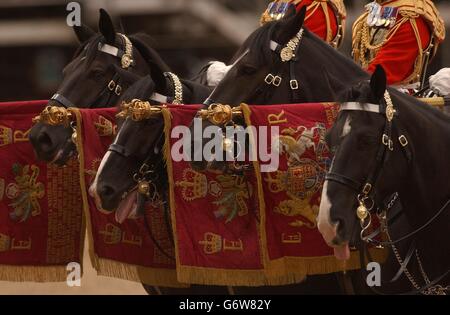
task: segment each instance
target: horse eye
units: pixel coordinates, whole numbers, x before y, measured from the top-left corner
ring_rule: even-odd
[[[103,69],[98,68],[94,68],[96,69],[93,69],[91,73],[92,75],[93,76],[97,78],[101,77],[105,74],[104,73]]]

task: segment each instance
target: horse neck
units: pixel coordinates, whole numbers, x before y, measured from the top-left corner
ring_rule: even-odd
[[[185,104],[200,104],[204,102],[212,92],[212,88],[205,85],[199,84],[193,81],[182,79],[181,78],[181,82],[183,86],[183,100]]]
[[[299,59],[296,72],[301,76],[301,83],[305,92],[306,102],[313,102],[337,101],[337,96],[341,90],[351,87],[357,82],[368,79],[369,75],[359,66],[352,60],[331,47],[313,34],[309,33],[304,39],[303,46],[300,46]],[[330,78],[325,80],[323,71],[326,71]]]
[[[413,153],[413,160],[408,174],[399,192],[405,213],[415,230],[433,217],[450,197],[450,186],[448,182],[450,175],[449,159],[450,153],[450,120],[436,111],[421,104],[404,103],[399,105],[399,118],[409,140]],[[447,234],[450,227],[450,209],[448,209],[417,237],[420,241],[420,253],[432,275],[434,269],[443,272],[443,268],[450,263],[450,247],[448,242],[442,242],[443,237]]]

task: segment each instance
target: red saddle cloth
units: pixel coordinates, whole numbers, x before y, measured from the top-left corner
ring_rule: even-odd
[[[352,253],[350,260],[344,263],[337,260],[317,229],[316,222],[324,178],[331,161],[324,137],[326,132],[336,119],[339,107],[335,104],[293,104],[289,105],[257,106],[241,105],[247,126],[254,127],[250,137],[254,148],[266,147],[270,153],[275,149],[279,162],[271,172],[261,172],[265,163],[258,159],[253,162],[253,171],[249,171],[243,176],[235,176],[206,171],[201,173],[193,170],[188,162],[174,160],[171,150],[179,139],[170,135],[175,126],[189,126],[198,108],[194,106],[173,106],[164,111],[166,127],[166,156],[170,181],[172,218],[176,244],[178,280],[182,282],[217,285],[241,285],[248,286],[281,285],[301,282],[307,275],[323,274],[359,268],[358,253]],[[265,127],[268,131],[267,140],[260,140]],[[278,134],[270,135],[272,129],[278,129]],[[378,251],[374,255],[381,259],[382,253]]]
[[[32,119],[41,113],[48,101],[31,101],[29,102],[0,103],[0,268],[0,280],[13,281],[65,281],[67,277],[66,265],[71,262],[81,263],[84,240],[78,161],[71,160],[66,168],[61,168],[37,161],[31,145],[27,139],[32,123]]]
[[[169,237],[164,218],[163,210],[158,208],[147,208],[146,219],[126,220],[122,225],[116,222],[114,213],[107,214],[98,210],[94,199],[88,194],[88,190],[94,179],[101,161],[113,139],[116,131],[115,119],[116,109],[95,109],[75,110],[77,121],[77,128],[80,168],[82,173],[81,181],[83,201],[90,244],[90,253],[91,259],[98,274],[146,283],[150,285],[175,287],[183,286],[176,280],[175,261],[164,255],[154,244],[150,237],[145,221],[152,230],[153,235],[165,252],[175,258],[174,249]]]

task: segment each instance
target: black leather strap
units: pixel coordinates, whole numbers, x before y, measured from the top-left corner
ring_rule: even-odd
[[[361,190],[362,185],[361,183],[350,178],[342,175],[331,172],[330,172],[326,174],[325,179],[326,180],[339,183],[357,192]]]
[[[62,95],[57,93],[52,96],[51,100],[55,101],[61,105],[66,108],[72,107],[76,107],[75,106],[72,102]]]
[[[113,143],[114,144],[111,144],[108,150],[109,151],[114,152],[118,154],[123,157],[127,158],[134,155],[130,152],[129,152],[127,148],[121,145]]]

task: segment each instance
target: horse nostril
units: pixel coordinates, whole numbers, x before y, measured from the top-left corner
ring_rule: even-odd
[[[45,151],[51,149],[53,143],[51,138],[48,134],[47,132],[42,132],[38,135],[37,140],[37,142],[40,144],[41,148]]]
[[[98,192],[100,197],[103,199],[107,199],[114,195],[115,193],[115,189],[112,187],[108,185],[101,185],[99,188]]]

